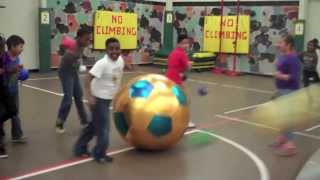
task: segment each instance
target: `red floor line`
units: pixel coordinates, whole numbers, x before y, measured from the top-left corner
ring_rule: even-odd
[[[15,178],[42,171],[57,167],[73,163],[77,162],[88,159],[87,160],[91,159],[91,157],[86,157],[88,158],[75,158],[67,160],[64,160],[60,162],[54,163],[53,164],[42,167],[36,168],[30,171],[18,174],[13,177],[0,177],[0,180],[4,180],[15,179]],[[223,125],[232,123],[232,121],[226,120],[219,120],[218,122],[212,123],[205,123],[197,125],[197,128],[200,129],[206,129],[215,128]],[[109,151],[107,152],[111,152],[113,151]],[[121,149],[123,149],[122,147]]]
[[[23,176],[34,173],[49,169],[65,165],[77,162],[84,160],[88,160],[92,158],[90,157],[85,157],[83,158],[75,158],[67,160],[63,160],[59,162],[48,165],[42,167],[36,168],[30,171],[16,174],[14,177],[7,177],[9,176],[0,177],[0,180],[5,180],[14,179],[18,177]],[[116,150],[109,150],[108,153],[118,151]],[[122,148],[120,149],[125,149],[123,148]]]
[[[10,180],[12,178],[8,177],[0,177],[0,180]]]

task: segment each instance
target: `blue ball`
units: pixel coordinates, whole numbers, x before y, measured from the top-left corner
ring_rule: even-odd
[[[26,69],[22,69],[19,74],[18,76],[18,80],[23,81],[27,80],[29,77],[29,71]]]
[[[206,96],[208,93],[208,89],[206,88],[208,87],[202,86],[198,88],[198,95],[201,96]]]

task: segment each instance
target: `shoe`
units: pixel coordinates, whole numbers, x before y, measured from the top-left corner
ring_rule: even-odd
[[[12,138],[12,141],[10,142],[15,143],[22,144],[27,143],[27,137],[23,136],[19,137],[15,138],[16,137]]]
[[[296,146],[291,142],[288,142],[282,145],[278,148],[276,149],[274,153],[279,156],[286,157],[290,157],[296,155],[298,153],[297,150]]]
[[[188,124],[188,128],[196,128],[196,125],[192,122],[190,121]]]
[[[64,133],[65,131],[65,130],[64,126],[62,122],[57,121],[56,124],[56,132],[60,134]]]
[[[76,153],[75,151],[74,155],[77,157],[82,158],[86,158],[91,156],[91,153],[87,151],[85,151],[81,153]]]
[[[85,129],[89,124],[90,123],[81,123],[81,129]]]
[[[105,155],[107,156],[105,156],[101,158],[95,159],[96,162],[97,160],[97,162],[102,164],[105,163],[111,163],[113,160],[113,158],[109,156]]]
[[[275,141],[271,144],[270,143],[269,147],[274,148],[279,148],[280,147],[287,142],[288,142],[288,139],[282,135],[278,135],[280,136],[276,137]]]
[[[4,147],[0,147],[0,159],[8,158],[8,153],[7,155],[6,151]]]

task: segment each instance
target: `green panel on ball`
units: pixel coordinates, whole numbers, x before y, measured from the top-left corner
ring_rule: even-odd
[[[129,129],[129,127],[125,118],[125,114],[122,112],[115,112],[114,115],[114,120],[116,128],[117,128],[121,135],[125,136],[127,133]]]
[[[181,105],[186,105],[187,103],[187,97],[186,95],[181,88],[182,87],[177,86],[173,86],[175,87],[172,87],[172,93],[176,95],[174,96],[176,96],[178,100]]]
[[[153,117],[149,124],[148,129],[152,135],[159,137],[164,136],[170,133],[172,129],[172,121],[170,117],[166,116],[157,115]]]

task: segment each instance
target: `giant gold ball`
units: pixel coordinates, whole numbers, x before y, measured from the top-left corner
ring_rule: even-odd
[[[115,125],[121,136],[128,142],[137,148],[149,150],[162,150],[171,147],[177,143],[182,137],[189,121],[189,104],[187,96],[183,89],[172,81],[161,75],[155,74],[148,74],[133,79],[123,86],[116,95],[113,101],[113,113]]]

